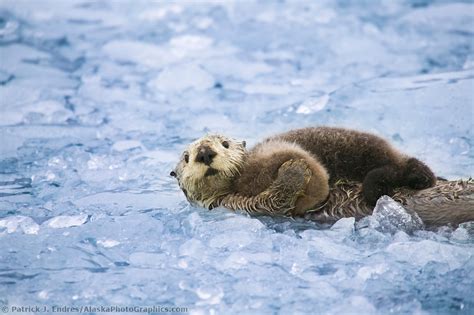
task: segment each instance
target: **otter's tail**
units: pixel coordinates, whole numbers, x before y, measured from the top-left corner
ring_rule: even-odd
[[[415,211],[420,217],[426,226],[436,226],[451,225],[456,226],[463,222],[474,221],[474,179],[450,181],[438,181],[434,187],[418,191],[413,191],[401,190],[396,193],[393,199],[403,204],[408,209]]]
[[[431,228],[446,225],[456,226],[463,222],[474,221],[474,179],[450,181],[438,180],[433,187],[421,190],[415,190],[407,188],[396,188],[392,197],[396,201],[401,203],[404,207],[417,213],[424,223],[426,227]],[[353,217],[360,218],[372,214],[373,207],[366,202],[362,192],[362,185],[356,182],[340,181],[334,184],[331,188],[328,200],[311,211],[308,211],[305,217],[312,220],[323,223],[332,223],[343,217]]]

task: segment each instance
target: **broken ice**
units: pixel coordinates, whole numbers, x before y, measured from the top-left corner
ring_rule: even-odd
[[[253,144],[268,135],[303,126],[329,125],[363,129],[389,139],[397,148],[426,162],[437,174],[450,179],[473,176],[474,159],[472,136],[474,59],[472,40],[473,4],[468,1],[298,1],[190,2],[2,0],[0,4],[0,306],[25,305],[155,305],[188,307],[190,314],[294,313],[435,314],[474,313],[474,233],[471,223],[426,232],[416,217],[388,198],[381,199],[372,216],[358,222],[346,217],[329,227],[312,222],[262,217],[258,219],[220,209],[209,211],[190,206],[169,174],[186,144],[209,132],[221,132]]]

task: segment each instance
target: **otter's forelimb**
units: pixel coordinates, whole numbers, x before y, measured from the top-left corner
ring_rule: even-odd
[[[224,207],[233,210],[243,210],[251,214],[285,215],[283,216],[293,215],[299,198],[306,198],[305,194],[308,184],[311,180],[312,174],[307,162],[303,159],[290,159],[281,165],[278,171],[278,176],[266,190],[254,196],[246,196],[241,194],[235,193],[228,194],[217,201],[216,205]]]
[[[418,190],[425,189],[434,186],[436,182],[436,178],[430,168],[416,158],[409,158],[406,160],[399,164],[391,164],[376,168],[368,172],[363,181],[362,189],[365,199],[369,205],[375,205],[377,200],[384,195],[392,196],[394,193],[394,189],[401,187],[407,187]]]

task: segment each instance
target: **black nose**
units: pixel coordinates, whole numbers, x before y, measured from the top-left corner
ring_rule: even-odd
[[[210,148],[206,146],[203,146],[198,149],[199,150],[195,160],[198,162],[205,163],[203,164],[209,165],[211,164],[213,159],[217,154],[216,152],[215,152]]]

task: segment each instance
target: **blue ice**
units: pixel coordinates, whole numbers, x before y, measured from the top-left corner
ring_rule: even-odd
[[[255,218],[221,209],[210,211],[190,206],[169,173],[187,143],[209,132],[221,132],[254,144],[265,136],[301,126],[330,125],[362,129],[386,137],[398,148],[425,161],[439,175],[452,179],[473,176],[474,6],[472,1],[413,0],[395,1],[246,1],[242,2],[54,1],[1,0],[0,13],[0,305],[11,311],[13,306],[39,305],[49,307],[99,305],[187,307],[189,314],[319,313],[324,314],[474,314],[474,229],[472,224],[432,231],[420,230],[421,224],[388,199],[381,201],[374,215],[358,222],[348,217],[329,227],[299,220],[284,220],[265,217]]]

